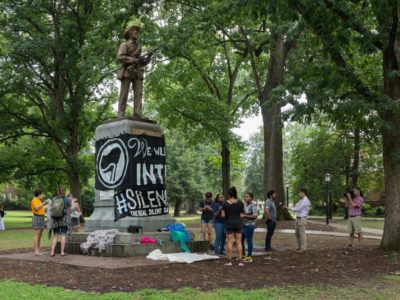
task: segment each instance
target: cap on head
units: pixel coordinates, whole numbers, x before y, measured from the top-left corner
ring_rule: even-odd
[[[124,38],[127,40],[129,40],[130,36],[130,32],[136,30],[134,31],[140,32],[140,26],[136,25],[132,25],[134,26],[130,26],[125,29],[124,34]]]

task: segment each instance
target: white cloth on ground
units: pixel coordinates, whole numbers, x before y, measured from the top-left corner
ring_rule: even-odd
[[[181,252],[183,253],[173,253],[165,254],[160,251],[162,250],[156,249],[149,253],[146,258],[154,260],[167,260],[171,262],[186,263],[192,263],[198,261],[208,260],[219,259],[219,257],[205,254],[187,253]]]
[[[116,236],[119,232],[117,229],[112,229],[108,230],[97,230],[89,234],[87,238],[87,242],[81,243],[80,247],[82,252],[86,255],[92,247],[98,249],[100,253],[106,248],[106,245],[111,244],[113,243]]]

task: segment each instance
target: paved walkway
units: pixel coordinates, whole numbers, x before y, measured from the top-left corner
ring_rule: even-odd
[[[306,230],[306,233],[312,235],[321,235],[339,237],[348,237],[349,235],[348,233],[342,232],[322,231],[310,230]],[[278,233],[289,234],[294,234],[296,230],[290,229],[278,229],[274,232]],[[364,235],[363,238],[368,239],[380,240],[382,236],[372,235]],[[264,228],[256,228],[255,231],[256,232],[262,233],[266,233],[268,229]]]
[[[83,255],[68,255],[64,257],[57,255],[54,257],[50,257],[48,252],[41,256],[36,256],[32,253],[21,253],[19,254],[14,254],[0,255],[0,259],[3,258],[19,260],[40,262],[47,263],[55,263],[62,264],[85,267],[95,267],[109,269],[119,269],[135,267],[141,266],[156,265],[160,265],[169,264],[169,261],[155,261],[141,257],[120,258],[108,257],[87,256]]]
[[[363,233],[368,233],[374,235],[376,235],[382,237],[383,233],[383,230],[380,229],[368,228],[363,227],[362,229]],[[335,228],[339,230],[347,232],[347,225],[343,224],[339,224],[330,222],[329,225],[330,226]],[[316,224],[325,224],[325,223],[317,221],[311,220],[308,221],[308,222]]]

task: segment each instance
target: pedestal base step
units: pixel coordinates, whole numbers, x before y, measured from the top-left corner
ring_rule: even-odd
[[[150,237],[154,239],[163,241],[168,242],[170,239],[170,232],[147,232],[132,234],[131,233],[119,232],[116,236],[115,240],[115,244],[130,244],[139,243],[142,236]],[[81,243],[86,242],[88,236],[89,236],[90,232],[80,232],[76,233],[72,233],[68,239],[68,242],[77,242]],[[194,233],[189,231],[190,240],[194,240]]]
[[[174,253],[181,252],[180,246],[178,242],[164,242],[161,244],[142,244],[138,243],[132,244],[119,244],[117,243],[106,245],[106,249],[99,253],[98,249],[91,249],[88,254],[94,256],[115,257],[122,257],[145,256],[151,252],[156,249],[160,249],[164,253]],[[207,241],[191,241],[186,244],[191,252],[207,252],[210,247],[210,243]],[[66,245],[65,251],[70,254],[82,254],[80,247],[81,242],[74,242],[68,241]]]

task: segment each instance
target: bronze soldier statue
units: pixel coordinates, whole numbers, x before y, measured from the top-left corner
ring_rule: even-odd
[[[142,119],[144,118],[142,114],[142,101],[144,72],[143,67],[149,63],[154,52],[149,52],[144,56],[142,56],[142,48],[138,41],[139,34],[140,30],[140,26],[132,26],[127,28],[124,34],[125,41],[119,47],[117,55],[117,59],[122,65],[118,72],[117,78],[121,81],[120,93],[118,109],[118,117],[124,117],[126,109],[129,94],[129,90],[131,83],[134,93],[134,117]]]

